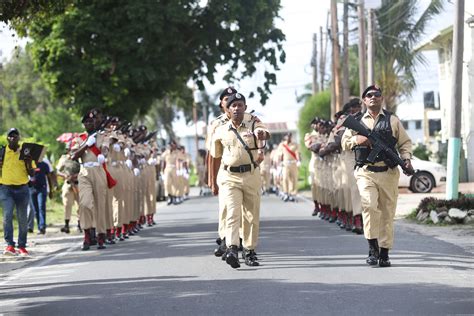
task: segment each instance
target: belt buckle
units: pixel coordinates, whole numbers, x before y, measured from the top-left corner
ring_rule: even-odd
[[[239,173],[244,173],[245,172],[244,167],[244,165],[240,165],[239,168]]]

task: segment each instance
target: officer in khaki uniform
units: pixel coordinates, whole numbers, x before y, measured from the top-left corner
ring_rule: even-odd
[[[80,143],[82,142],[80,138],[78,138],[72,141],[67,145],[68,153],[61,156],[56,167],[58,176],[64,178],[64,182],[62,188],[62,199],[64,210],[65,225],[61,228],[61,232],[70,233],[70,229],[69,225],[71,217],[73,205],[75,204],[79,204],[78,175],[80,171],[80,166],[79,162],[72,160],[69,152],[78,149]],[[80,227],[80,222],[78,219],[78,227]]]
[[[81,224],[84,229],[84,238],[82,250],[89,250],[91,242],[91,229],[96,228],[98,235],[98,249],[105,249],[106,217],[107,178],[103,165],[105,158],[101,151],[107,149],[108,145],[100,133],[96,133],[96,129],[99,125],[98,119],[99,111],[94,109],[86,113],[82,120],[87,133],[83,135],[84,142],[77,151],[73,153],[72,159],[76,160],[80,158],[82,163],[80,172],[78,177],[79,185],[79,211]]]
[[[297,143],[292,142],[292,133],[287,133],[284,140],[280,143],[278,149],[281,156],[281,160],[283,164],[283,179],[282,177],[283,190],[285,194],[284,201],[295,201],[295,197],[298,191],[298,169],[300,161],[299,147]]]
[[[357,180],[357,184],[361,195],[362,211],[364,222],[364,234],[369,244],[369,256],[366,261],[370,266],[378,264],[382,267],[387,267],[391,265],[388,254],[393,245],[393,222],[395,214],[398,195],[399,170],[397,166],[390,167],[390,161],[382,154],[378,156],[374,164],[367,163],[366,158],[370,152],[371,143],[367,138],[347,128],[343,136],[342,145],[345,150],[352,149],[356,152],[356,159],[357,167],[354,173]],[[368,128],[381,134],[390,142],[389,146],[395,151],[398,146],[398,151],[407,168],[412,169],[410,160],[412,155],[412,143],[400,121],[396,116],[382,109],[383,98],[381,89],[375,85],[371,85],[363,91],[362,98],[367,108],[366,112],[361,115],[360,121]]]
[[[222,91],[219,97],[220,101],[219,106],[223,113],[211,122],[208,128],[206,139],[207,160],[206,160],[208,169],[207,180],[209,187],[213,188],[213,183],[221,165],[215,165],[211,155],[210,154],[213,136],[217,128],[226,124],[229,122],[229,117],[226,111],[226,104],[229,97],[238,91],[233,88],[229,87]],[[226,234],[226,222],[227,212],[225,199],[219,195],[218,226],[218,237],[216,241],[218,246],[214,251],[214,255],[217,257],[222,257],[225,253],[227,249],[225,238]]]
[[[177,165],[178,161],[177,144],[173,139],[169,144],[169,148],[163,153],[161,157],[163,174],[165,190],[165,194],[168,198],[168,205],[173,203],[177,203],[177,196],[176,198],[177,190],[177,183],[178,179],[177,174]]]
[[[226,201],[227,212],[226,225],[226,241],[229,246],[226,253],[226,262],[234,268],[240,267],[238,256],[239,232],[241,221],[247,222],[243,224],[243,242],[245,263],[250,266],[258,266],[255,250],[258,242],[260,209],[260,191],[261,184],[260,173],[258,165],[263,157],[256,160],[258,153],[257,140],[267,140],[270,136],[268,131],[258,119],[254,117],[250,120],[244,120],[246,107],[245,98],[237,92],[229,97],[226,104],[230,118],[229,123],[219,127],[215,131],[211,145],[211,155],[218,164],[222,163],[223,167],[219,172],[217,178],[213,178],[213,193],[222,196]]]

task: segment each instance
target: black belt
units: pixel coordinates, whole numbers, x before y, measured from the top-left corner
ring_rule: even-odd
[[[251,164],[247,164],[233,167],[235,166],[230,166],[224,165],[224,170],[225,170],[236,173],[243,173],[251,171],[252,167],[251,168]]]
[[[388,171],[389,167],[387,166],[367,166],[367,170],[374,172],[384,172]]]
[[[0,184],[0,186],[4,186],[9,188],[12,189],[18,189],[23,187],[27,185],[28,184],[16,185],[12,185]]]

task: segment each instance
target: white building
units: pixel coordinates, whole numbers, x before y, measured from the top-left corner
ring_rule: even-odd
[[[473,55],[474,49],[474,19],[468,16],[465,24],[464,22],[464,42],[462,83],[462,98],[461,129],[462,147],[466,160],[461,165],[461,172],[465,170],[464,175],[460,174],[461,178],[464,176],[470,181],[474,181],[474,59]],[[441,136],[443,141],[447,141],[449,137],[451,113],[452,57],[453,26],[451,26],[441,31],[429,41],[421,46],[421,50],[437,50],[439,58],[439,90],[441,117]],[[465,12],[474,12],[474,1],[465,1]]]

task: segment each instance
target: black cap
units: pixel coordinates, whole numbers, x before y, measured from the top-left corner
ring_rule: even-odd
[[[221,93],[219,97],[220,100],[222,101],[225,96],[229,96],[233,94],[237,93],[237,90],[232,87],[227,87],[229,88],[224,89]]]
[[[83,124],[84,122],[85,121],[90,118],[96,118],[99,114],[98,110],[94,109],[87,111],[86,113],[83,117],[81,121]]]
[[[342,113],[345,113],[349,111],[350,109],[351,108],[359,106],[361,106],[361,102],[360,99],[356,98],[353,98],[343,106]]]
[[[245,97],[241,94],[239,93],[235,93],[231,95],[230,95],[227,101],[226,107],[228,108],[234,102],[239,101],[243,101],[245,105],[246,103]]]
[[[7,133],[7,136],[10,136],[10,134],[15,133],[18,135],[20,135],[20,134],[17,128],[10,128]]]
[[[361,99],[364,99],[366,94],[370,91],[377,91],[382,92],[381,88],[377,85],[373,84],[375,85],[371,85],[366,88],[363,92],[361,97],[363,98]]]

